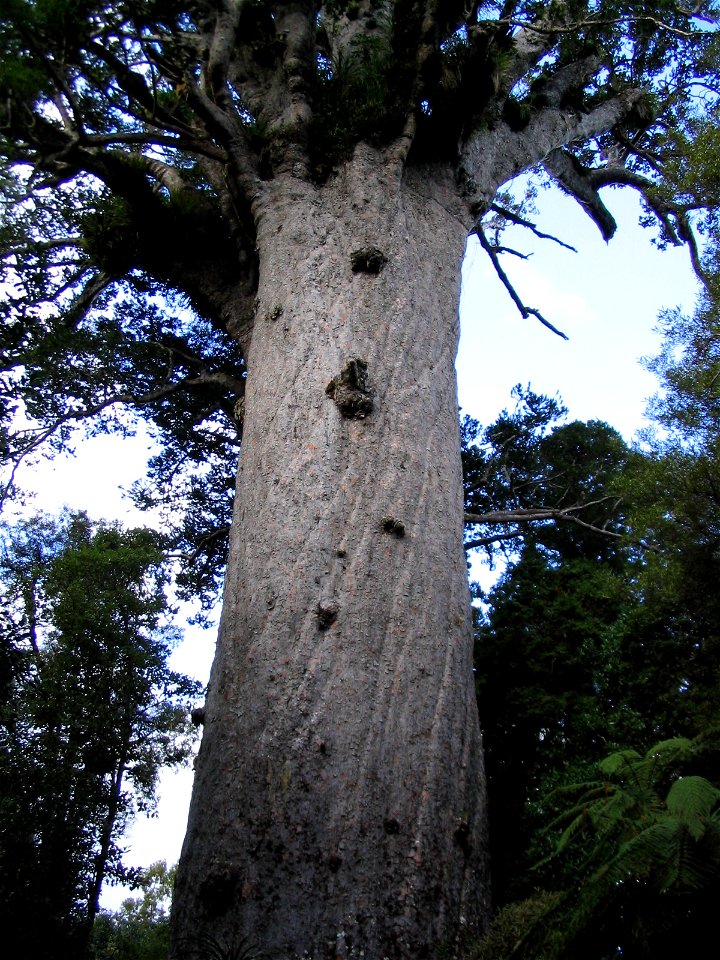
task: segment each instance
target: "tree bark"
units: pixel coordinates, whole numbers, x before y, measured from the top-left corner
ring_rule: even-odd
[[[271,181],[257,205],[260,282],[248,371],[243,442],[220,635],[209,688],[192,807],[174,897],[175,957],[190,957],[204,936],[226,953],[246,940],[276,957],[422,957],[477,931],[487,910],[484,785],[472,666],[470,604],[462,540],[463,510],[455,368],[459,270],[469,223],[454,190],[436,171],[415,172],[380,166],[370,150],[357,149],[354,161],[321,190],[288,175]]]

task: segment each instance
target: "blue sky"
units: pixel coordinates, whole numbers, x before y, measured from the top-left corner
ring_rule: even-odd
[[[639,226],[640,204],[634,191],[606,190],[603,197],[618,221],[617,235],[606,245],[595,226],[575,202],[554,189],[540,194],[538,226],[577,248],[577,254],[516,228],[506,232],[502,242],[533,255],[526,261],[505,255],[502,263],[526,305],[536,308],[571,339],[563,341],[532,317],[523,319],[498,279],[487,256],[471,241],[464,266],[460,348],[457,365],[461,408],[483,423],[491,422],[504,405],[511,404],[510,391],[516,383],[532,383],[534,391],[552,396],[559,392],[574,419],[606,419],[630,442],[641,425],[647,399],[656,389],[655,379],[640,366],[639,359],[657,353],[661,339],[655,331],[659,311],[680,306],[690,312],[698,289],[686,248],[659,250],[652,245],[653,229]]]

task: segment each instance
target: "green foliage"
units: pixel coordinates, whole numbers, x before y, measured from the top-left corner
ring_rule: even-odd
[[[159,767],[185,762],[193,743],[187,704],[198,693],[197,683],[168,669],[167,660],[177,636],[165,625],[168,609],[164,589],[166,580],[156,538],[147,531],[91,524],[83,513],[55,519],[38,517],[4,529],[0,564],[5,615],[2,623],[3,697],[0,716],[0,774],[4,783],[0,824],[0,917],[16,943],[34,955],[63,958],[84,953],[103,880],[133,879],[123,866],[118,842],[135,809],[152,810]]]
[[[142,891],[142,897],[128,899],[123,902],[120,910],[114,913],[100,912],[95,920],[89,954],[90,960],[166,960],[169,949],[169,907],[173,887],[175,868],[168,869],[166,863],[161,861],[153,864],[144,871],[138,881],[138,885]]]
[[[707,262],[710,283],[691,318],[672,311],[662,317],[663,349],[649,367],[659,378],[662,391],[649,408],[656,427],[642,437],[646,455],[628,483],[628,493],[633,502],[633,521],[649,548],[637,581],[638,604],[616,628],[614,640],[625,670],[616,674],[616,691],[620,700],[637,696],[641,684],[653,689],[656,703],[646,709],[670,724],[656,731],[660,736],[672,732],[692,737],[702,728],[715,724],[720,713],[719,683],[720,603],[716,586],[720,572],[720,506],[716,480],[720,466],[720,410],[718,390],[717,268],[712,247]]]
[[[260,960],[264,955],[254,942],[246,938],[232,939],[228,942],[219,940],[209,935],[202,935],[188,941],[182,945],[193,960]]]
[[[628,749],[610,756],[599,765],[600,779],[563,788],[550,797],[564,809],[547,830],[565,826],[555,843],[554,857],[573,858],[575,883],[526,934],[523,946],[511,955],[557,958],[581,955],[602,958],[616,950],[625,957],[669,955],[669,944],[683,943],[686,949],[699,948],[708,932],[707,905],[720,891],[720,798],[717,736],[705,736],[692,740],[676,738],[656,744],[642,756]]]
[[[0,393],[8,417],[21,408],[30,422],[7,436],[5,454],[10,464],[20,457],[30,461],[38,453],[71,449],[81,433],[131,433],[141,414],[160,448],[151,462],[148,481],[136,489],[136,502],[149,509],[162,510],[166,518],[166,547],[191,559],[180,573],[181,589],[214,603],[225,554],[240,433],[232,412],[237,398],[244,390],[245,368],[236,345],[209,324],[200,321],[184,302],[167,294],[162,305],[130,288],[111,300],[104,297],[78,325],[68,325],[64,316],[44,315],[42,321],[18,317],[16,323],[4,331],[13,368],[0,383]]]
[[[507,904],[498,910],[487,934],[470,954],[476,960],[500,960],[512,956],[513,952],[534,925],[546,915],[558,901],[559,897],[558,893],[549,893],[545,891],[538,891],[525,900]]]
[[[512,511],[518,512],[518,521],[508,529],[508,522],[484,522],[479,540],[491,558],[498,549],[510,557],[525,543],[536,543],[564,558],[579,557],[608,561],[619,557],[617,535],[624,525],[617,480],[630,460],[631,454],[618,433],[608,425],[595,421],[562,424],[566,411],[559,399],[544,397],[518,385],[513,389],[516,405],[513,411],[504,410],[493,424],[482,430],[476,421],[466,416],[461,424],[463,447],[462,453],[466,512],[481,515]],[[543,508],[571,512],[572,518],[559,525],[553,516],[531,522],[519,522],[520,511],[531,512]],[[472,543],[479,539],[471,527],[466,539]],[[575,524],[572,517],[577,517],[584,525]]]
[[[527,868],[536,831],[544,819],[539,797],[564,776],[581,773],[600,757],[615,734],[611,693],[603,684],[608,653],[607,634],[628,603],[629,593],[624,575],[628,553],[618,537],[624,526],[616,488],[631,456],[617,432],[602,423],[558,423],[566,412],[559,402],[516,387],[517,406],[483,431],[467,418],[463,425],[466,508],[478,513],[495,510],[514,511],[520,522],[484,526],[489,537],[513,535],[500,542],[510,563],[477,612],[475,659],[479,711],[484,738],[490,812],[494,894],[498,903],[528,890]],[[522,521],[523,512],[543,508],[561,509],[585,504],[579,515],[588,525],[557,523],[550,517],[533,525]],[[477,542],[474,531],[467,539]]]
[[[624,494],[623,519],[632,532],[633,546],[615,554],[611,563],[580,570],[575,547],[546,552],[543,542],[525,547],[494,592],[478,637],[487,666],[479,668],[480,710],[485,702],[494,724],[488,732],[490,796],[499,812],[502,839],[495,846],[501,897],[511,891],[521,899],[507,916],[531,907],[536,884],[558,899],[516,939],[483,945],[493,958],[655,957],[696,950],[713,935],[712,920],[720,873],[720,770],[716,729],[720,712],[718,569],[720,535],[718,518],[717,279],[714,246],[706,258],[710,282],[691,318],[672,312],[663,317],[664,344],[660,356],[650,363],[663,388],[649,409],[658,428],[643,436],[643,452],[625,460],[617,492]],[[583,689],[588,694],[558,740],[546,733],[559,703],[572,702]],[[616,602],[599,615],[591,596],[601,574],[617,584]],[[560,645],[568,630],[591,641],[578,649],[575,676],[572,653]],[[516,749],[500,751],[501,763],[492,759],[493,737],[505,737]],[[506,816],[507,804],[514,795],[525,798]],[[529,873],[528,851],[541,859]],[[508,879],[503,867],[517,849]],[[548,597],[547,577],[560,588]],[[591,771],[600,751],[612,751]],[[527,741],[510,739],[525,728]],[[523,838],[519,848],[512,845],[519,832]],[[533,788],[523,795],[517,783]],[[511,763],[520,774],[507,774]]]
[[[376,144],[386,142],[398,133],[403,118],[402,103],[398,101],[398,92],[393,85],[393,63],[389,22],[383,19],[375,32],[359,34],[349,49],[332,62],[322,58],[318,60],[314,89],[314,112],[310,135],[311,159],[319,180],[324,180],[334,168],[349,157],[355,144],[362,139]]]

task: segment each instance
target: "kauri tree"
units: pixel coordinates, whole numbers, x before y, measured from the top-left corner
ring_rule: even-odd
[[[421,957],[481,928],[488,911],[485,801],[481,747],[474,693],[455,376],[459,268],[467,235],[475,230],[525,315],[552,324],[517,295],[500,265],[502,222],[528,222],[526,209],[502,188],[524,170],[545,173],[578,201],[609,240],[616,224],[599,191],[620,184],[641,191],[662,242],[693,242],[689,216],[703,201],[676,190],[676,151],[716,88],[712,3],[540,2],[191,0],[6,0],[0,20],[0,125],[3,161],[4,449],[9,457],[31,456],[41,443],[66,445],[76,424],[93,418],[94,429],[132,428],[115,410],[142,411],[164,444],[143,497],[166,499],[176,517],[188,508],[177,551],[200,562],[221,550],[229,529],[229,554],[220,637],[209,690],[192,806],[174,899],[174,957],[185,957],[209,938],[225,952],[250,938],[277,956]],[[243,444],[231,523],[221,450],[236,447]],[[204,528],[204,504],[218,523]]]

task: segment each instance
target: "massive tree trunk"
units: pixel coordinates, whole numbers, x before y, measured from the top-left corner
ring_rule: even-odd
[[[484,787],[472,668],[470,606],[462,538],[463,511],[454,362],[458,336],[459,270],[467,232],[466,213],[440,175],[379,167],[371,152],[363,149],[334,181],[318,189],[289,175],[273,180],[257,206],[260,283],[248,372],[244,434],[220,636],[209,689],[190,820],[177,881],[175,904],[176,955],[189,956],[204,936],[226,951],[246,939],[277,957],[421,957],[478,929],[487,906]]]

